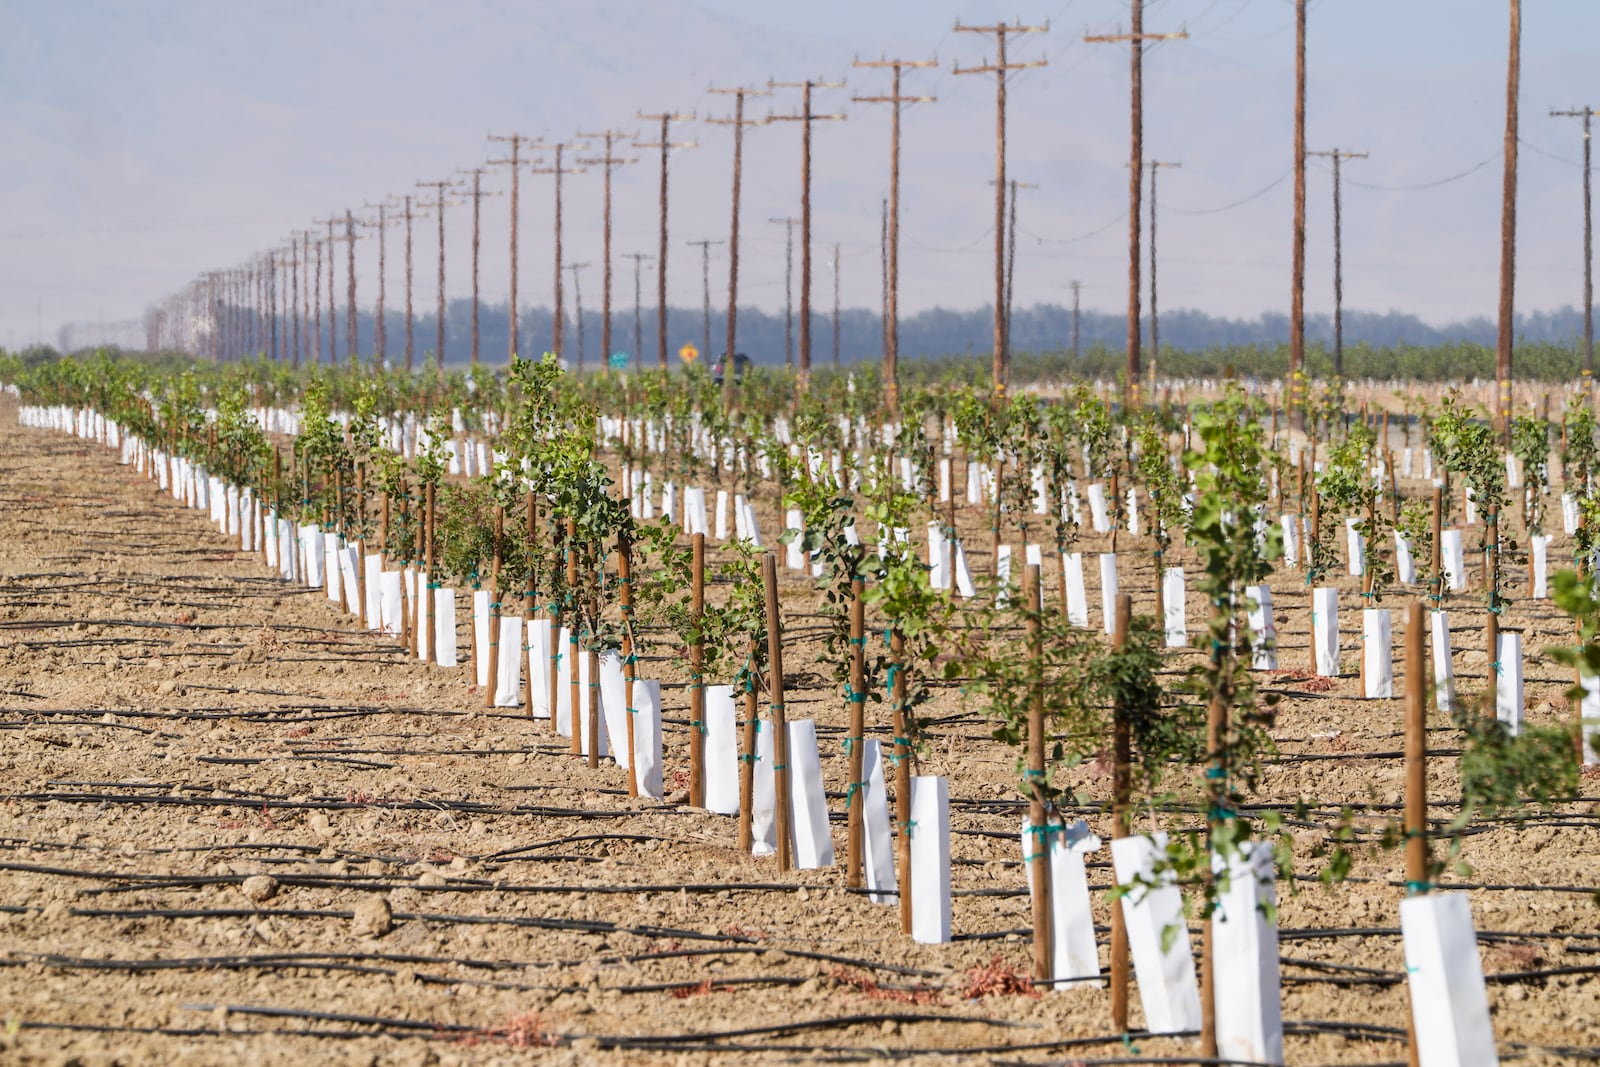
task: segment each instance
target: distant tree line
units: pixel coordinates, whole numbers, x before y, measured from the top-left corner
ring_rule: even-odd
[[[1423,351],[1441,347],[1475,362],[1478,348],[1495,346],[1495,322],[1483,317],[1434,327],[1409,314],[1349,311],[1344,322],[1347,377],[1375,373],[1389,376],[1390,349],[1405,353],[1410,366],[1425,367]],[[1267,354],[1286,344],[1289,332],[1288,316],[1270,312],[1253,319],[1229,319],[1188,309],[1162,313],[1160,327],[1163,353],[1209,360],[1205,353],[1250,347]],[[992,315],[987,306],[963,310],[929,309],[900,319],[900,350],[903,358],[923,359],[988,353],[992,344]],[[1072,337],[1071,308],[1043,303],[1013,310],[1011,333],[1014,354],[1067,352]],[[786,354],[784,312],[741,307],[738,322],[739,348],[759,364],[782,365]],[[839,318],[841,363],[877,361],[883,352],[881,315],[865,309],[845,309]],[[1518,315],[1516,331],[1518,346],[1543,344],[1576,348],[1583,323],[1578,309]],[[1098,345],[1117,353],[1125,346],[1126,317],[1118,314],[1084,310],[1079,323],[1080,353],[1090,359]],[[479,312],[480,360],[504,364],[508,349],[506,306],[484,303]],[[470,360],[471,301],[457,298],[446,306],[446,362],[456,363]],[[702,310],[676,307],[669,311],[668,359],[676,366],[678,349],[687,342],[702,347]],[[553,316],[548,308],[538,307],[523,310],[519,322],[523,355],[538,355],[551,346]],[[832,313],[819,308],[812,315],[812,361],[818,368],[832,363],[833,353]],[[601,313],[586,306],[582,331],[585,366],[603,363]],[[612,351],[633,354],[634,320],[630,303],[613,311]],[[431,358],[437,331],[433,312],[416,318],[415,359]],[[389,358],[397,364],[404,355],[404,316],[391,310],[386,314]],[[656,359],[656,314],[653,306],[640,310],[644,362]],[[1307,343],[1332,348],[1331,315],[1307,316]],[[359,348],[366,359],[375,343],[373,314],[358,313]],[[725,313],[713,310],[710,321],[711,355],[721,352],[726,331]],[[569,361],[576,363],[579,330],[570,310],[566,317],[564,346]],[[338,352],[344,354],[345,332],[342,306],[336,331]],[[323,324],[323,346],[327,350],[327,323]],[[792,344],[799,345],[797,321]]]

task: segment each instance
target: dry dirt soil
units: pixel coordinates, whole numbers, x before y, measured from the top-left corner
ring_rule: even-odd
[[[776,1063],[894,1058],[921,1063],[1043,1062],[1198,1055],[1196,1039],[1145,1036],[1135,995],[1132,1036],[1113,1033],[1104,987],[1032,995],[1026,984],[1029,918],[1012,753],[991,740],[981,711],[952,688],[937,694],[918,771],[951,777],[955,941],[919,946],[899,932],[897,911],[846,890],[842,868],[786,874],[737,852],[735,822],[678,804],[631,799],[614,764],[591,770],[540,722],[483,708],[465,667],[450,671],[411,662],[394,643],[363,632],[320,592],[288,586],[103,448],[61,434],[19,429],[13,404],[0,405],[0,1062],[20,1064]],[[1291,1064],[1404,1062],[1407,1007],[1397,907],[1405,889],[1399,854],[1362,856],[1344,885],[1320,885],[1310,847],[1343,803],[1385,817],[1402,801],[1401,702],[1358,700],[1354,673],[1330,682],[1309,677],[1308,591],[1297,572],[1273,580],[1283,671],[1262,681],[1284,698],[1262,796],[1313,805],[1296,838],[1297,878],[1280,886],[1285,1051]],[[1470,893],[1501,1054],[1539,1063],[1592,1059],[1600,1042],[1600,798],[1589,795],[1518,825],[1485,822],[1464,843],[1472,874],[1448,879]],[[818,720],[838,854],[843,857],[844,703],[826,682],[815,631],[789,643],[790,715]],[[1526,631],[1529,720],[1564,718],[1570,673],[1537,655],[1572,632],[1551,604],[1526,601],[1515,565],[1508,626]],[[687,703],[681,659],[663,647],[646,666],[666,682],[668,791],[683,783]],[[1484,685],[1481,599],[1461,597],[1454,617],[1457,677],[1469,691]],[[1433,819],[1453,818],[1457,735],[1431,716]],[[1153,608],[1149,546],[1125,548],[1122,587]],[[987,567],[987,518],[964,514],[975,568]],[[784,603],[798,614],[817,604],[801,579],[785,577]],[[1358,600],[1347,594],[1343,644],[1353,673]],[[1105,797],[1110,779],[1101,763],[1078,772],[1090,795]],[[1104,851],[1088,871],[1096,891],[1111,882]],[[1109,904],[1094,893],[1103,965]],[[1090,617],[1099,619],[1097,571],[1089,565]],[[882,705],[874,705],[873,735],[889,741]],[[1172,677],[1197,654],[1170,653]],[[763,530],[782,525],[767,499]]]

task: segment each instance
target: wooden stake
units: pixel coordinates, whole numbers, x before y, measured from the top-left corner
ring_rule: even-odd
[[[504,517],[504,508],[497,505],[495,511],[495,519],[488,626],[488,681],[484,695],[484,708],[494,708],[496,701],[497,679],[499,652],[499,620],[500,608],[499,597]]]
[[[634,693],[636,676],[632,625],[634,609],[631,582],[631,544],[625,532],[619,535],[617,545],[620,599],[623,622],[621,653],[625,680],[626,742],[628,746],[628,795],[635,798],[638,794],[635,753],[635,717]]]
[[[849,672],[849,698],[847,739],[850,783],[847,787],[847,886],[860,889],[863,883],[865,774],[863,769],[865,691],[864,579],[856,575],[851,581]]]
[[[775,819],[779,870],[786,873],[792,866],[789,753],[787,741],[782,672],[782,653],[777,585],[777,566],[775,553],[769,549],[762,559],[762,576],[766,602],[769,688],[769,701],[773,734],[773,766],[776,803]]]
[[[897,828],[896,853],[902,933],[909,935],[912,931],[912,887],[911,883],[910,816],[910,760],[912,754],[908,735],[905,709],[907,696],[907,665],[904,661],[905,650],[903,634],[897,629],[893,629],[890,642],[890,660],[893,673],[892,696],[892,726],[894,733],[894,766],[896,797],[895,803]]]
[[[1421,601],[1414,601],[1408,606],[1406,644],[1405,762],[1406,768],[1405,825],[1406,849],[1407,894],[1427,892],[1429,856],[1426,828],[1427,791],[1426,694],[1424,639],[1424,611]],[[1412,1028],[1408,1049],[1409,1062],[1415,1067],[1418,1061],[1414,1029],[1408,1012],[1408,1028]]]
[[[587,651],[589,668],[589,702],[587,715],[589,743],[587,762],[590,769],[597,769],[599,765],[599,740],[601,727],[599,674],[601,669],[598,648],[592,648]],[[580,732],[574,728],[574,736]]]
[[[691,716],[689,744],[690,756],[689,803],[697,808],[705,805],[704,765],[706,708],[704,670],[704,639],[701,630],[704,616],[705,534],[697,531],[692,538],[692,566],[691,609],[696,635],[690,646],[690,691]]]
[[[524,646],[532,649],[531,627],[536,615],[536,590],[534,570],[532,563],[532,549],[537,533],[537,507],[535,495],[531,491],[526,494],[526,537],[528,568],[524,598]],[[524,709],[529,718],[533,718],[535,697],[531,672],[526,690]]]
[[[1113,709],[1113,818],[1112,835],[1114,839],[1127,836],[1131,812],[1131,735],[1125,709],[1116,704]],[[1121,902],[1116,900],[1111,907],[1110,993],[1113,1030],[1128,1033],[1128,1001],[1130,968],[1128,935]],[[1119,652],[1125,647],[1131,622],[1132,599],[1130,594],[1118,594],[1116,605],[1113,650]]]
[[[747,650],[747,687],[744,696],[743,751],[740,760],[739,850],[749,855],[753,848],[752,816],[753,794],[753,780],[758,722],[758,710],[755,689],[755,666],[759,647],[757,638],[752,635]]]
[[[582,731],[578,716],[582,706],[578,666],[579,640],[576,625],[577,619],[571,617],[568,621],[569,637],[567,654],[570,658],[570,737],[569,755],[582,756]],[[570,599],[577,584],[579,567],[575,520],[570,518],[566,522],[567,581]]]
[[[435,586],[433,575],[435,505],[435,484],[430,482],[425,488],[424,549],[424,565],[422,577],[425,581],[424,608],[428,636],[427,641],[432,660],[438,662],[437,631],[435,620]]]
[[[1026,628],[1030,691],[1027,743],[1027,776],[1029,780],[1029,833],[1026,839],[1032,887],[1033,953],[1033,973],[1036,981],[1049,981],[1053,976],[1051,948],[1052,936],[1051,889],[1049,858],[1049,807],[1046,791],[1044,720],[1042,610],[1041,574],[1039,564],[1028,564],[1024,572],[1028,610]]]

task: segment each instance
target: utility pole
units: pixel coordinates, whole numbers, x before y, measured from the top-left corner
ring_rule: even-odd
[[[291,307],[290,316],[292,324],[291,367],[298,370],[301,358],[300,305],[301,294],[300,289],[299,256],[300,249],[299,234],[292,234],[290,240],[290,282],[289,286]]]
[[[1336,147],[1332,150],[1307,152],[1308,156],[1330,158],[1332,162],[1333,183],[1334,293],[1334,377],[1343,379],[1342,345],[1342,225],[1341,164],[1343,160],[1368,158],[1369,153],[1342,151]]]
[[[432,188],[436,193],[436,199],[423,205],[436,210],[438,222],[438,266],[436,365],[442,376],[445,363],[445,330],[446,308],[445,283],[445,209],[448,203],[447,191],[454,189],[454,183],[450,179],[416,183],[419,187]]]
[[[1305,427],[1305,409],[1308,398],[1308,384],[1304,368],[1304,291],[1306,212],[1306,148],[1305,125],[1306,87],[1306,0],[1296,0],[1296,71],[1293,160],[1294,175],[1291,298],[1291,327],[1289,369],[1289,421],[1292,429],[1304,431]]]
[[[563,354],[564,303],[562,271],[566,269],[563,260],[563,224],[562,187],[564,174],[585,172],[581,167],[573,168],[564,166],[564,154],[567,149],[580,150],[588,149],[587,142],[571,142],[547,144],[541,142],[533,146],[540,150],[553,152],[553,166],[546,168],[536,166],[530,169],[532,174],[550,174],[554,176],[554,246],[552,351],[560,358]]]
[[[358,349],[356,283],[354,256],[356,239],[353,213],[348,208],[345,213],[345,239],[347,247],[347,304],[346,308],[347,330],[347,355],[349,363],[353,367],[359,363]]]
[[[784,343],[786,370],[793,368],[793,339],[792,335],[793,315],[793,293],[792,282],[793,250],[793,227],[800,220],[790,217],[769,218],[769,223],[783,225],[786,231],[785,284],[786,305]]]
[[[722,245],[722,240],[701,240],[686,242],[690,245],[700,247],[702,254],[703,310],[702,343],[702,357],[710,361],[710,302],[709,279],[709,248],[714,245]]]
[[[740,189],[742,174],[742,145],[745,126],[763,125],[762,120],[745,120],[744,107],[747,97],[768,95],[767,91],[744,87],[732,88],[713,88],[709,92],[731,95],[735,97],[735,110],[732,118],[714,118],[706,120],[713,124],[732,126],[734,135],[733,167],[729,248],[730,256],[728,294],[729,305],[726,328],[726,350],[724,356],[723,397],[725,411],[731,411],[733,399],[733,386],[737,371],[736,348],[738,258],[739,245]]]
[[[1129,284],[1127,328],[1126,404],[1135,408],[1140,403],[1141,357],[1140,274],[1140,204],[1143,179],[1143,109],[1142,60],[1145,42],[1188,38],[1186,32],[1167,34],[1146,34],[1143,25],[1143,0],[1131,0],[1131,28],[1128,34],[1086,35],[1085,41],[1091,43],[1128,43],[1130,47],[1130,123],[1129,250]]]
[[[337,367],[338,363],[336,338],[337,322],[334,293],[336,265],[335,260],[335,251],[336,239],[334,235],[334,218],[325,220],[328,229],[327,242],[328,280],[328,317],[329,321],[328,350],[330,367]]]
[[[1182,163],[1152,160],[1149,164],[1150,181],[1149,232],[1151,344],[1149,373],[1153,392],[1160,358],[1159,341],[1159,323],[1157,277],[1157,221],[1158,217],[1157,176],[1161,168],[1181,168]]]
[[[1007,251],[1004,293],[1004,310],[1005,332],[1009,349],[1009,340],[1011,332],[1013,303],[1016,238],[1016,225],[1017,195],[1019,188],[1038,189],[1037,184],[1012,179],[1009,184],[1009,215],[1007,223],[1006,244]]]
[[[532,145],[535,139],[516,133],[502,136],[489,135],[488,140],[495,142],[504,142],[510,145],[510,158],[488,160],[488,165],[509,165],[511,175],[510,198],[510,233],[509,237],[510,273],[508,312],[509,319],[508,363],[518,355],[519,333],[518,304],[517,294],[518,268],[520,152],[524,144]]]
[[[305,360],[309,361],[311,346],[311,326],[309,313],[311,300],[310,278],[312,234],[308,231],[301,231],[300,282],[300,304],[298,312],[298,320],[303,324],[306,336],[298,345]]]
[[[270,309],[268,318],[269,338],[268,350],[269,359],[279,360],[276,299],[276,253],[269,250],[266,254],[266,285],[268,304]]]
[[[792,87],[802,89],[802,106],[799,115],[768,115],[769,121],[799,121],[802,126],[801,212],[801,293],[798,388],[801,393],[807,392],[809,385],[811,360],[811,344],[810,321],[812,261],[811,256],[811,187],[812,125],[815,121],[841,121],[846,118],[842,113],[818,114],[812,111],[813,90],[820,88],[842,88],[844,83],[809,79],[796,83],[769,82],[769,88]]]
[[[1578,117],[1582,119],[1583,147],[1583,251],[1584,269],[1583,306],[1584,342],[1582,375],[1586,399],[1590,395],[1593,376],[1593,316],[1591,196],[1591,119],[1600,112],[1587,107],[1562,111],[1551,110],[1550,117]]]
[[[833,305],[832,324],[833,346],[833,365],[836,370],[840,367],[840,271],[839,267],[840,251],[840,243],[834,242],[833,249],[832,267],[833,277]]]
[[[889,298],[888,243],[888,198],[884,197],[881,203],[880,220],[880,267],[881,289],[880,320],[880,343],[886,352],[888,347],[889,318],[888,314]]]
[[[669,126],[672,121],[694,121],[696,114],[683,115],[670,113],[648,114],[638,112],[637,117],[642,121],[657,121],[660,125],[659,141],[653,142],[635,142],[632,147],[639,150],[655,148],[660,150],[658,247],[657,256],[657,290],[658,316],[657,320],[658,364],[661,371],[668,368],[667,338],[668,334],[667,277],[668,249],[668,159],[672,149],[696,147],[697,142],[672,142],[669,137]]]
[[[1073,294],[1071,335],[1071,348],[1075,363],[1080,357],[1080,335],[1079,330],[1081,281],[1074,280],[1069,283]]]
[[[479,322],[480,301],[479,270],[481,198],[495,194],[482,192],[481,181],[485,168],[479,167],[460,171],[473,177],[470,195],[473,205],[472,272],[471,353],[471,365],[476,366],[479,361]]]
[[[408,375],[412,372],[414,360],[414,328],[415,324],[413,300],[413,245],[412,241],[413,223],[413,197],[407,193],[403,198],[405,237],[405,366]]]
[[[898,251],[900,127],[903,104],[933,102],[933,96],[908,96],[900,93],[903,70],[936,67],[937,60],[905,60],[884,58],[876,61],[853,60],[852,67],[866,69],[887,68],[891,70],[891,92],[885,96],[857,96],[853,98],[856,103],[886,103],[891,105],[889,209],[887,215],[886,254],[886,314],[883,377],[886,404],[892,418],[899,414],[897,369],[898,351]],[[838,365],[838,273],[836,244],[835,249],[835,365]]]
[[[635,299],[634,304],[634,338],[633,365],[636,370],[642,369],[642,358],[641,354],[642,338],[641,299],[641,272],[642,264],[652,259],[652,255],[640,253],[625,253],[624,257],[632,260],[634,264]]]
[[[579,272],[588,267],[589,262],[569,264],[567,268],[572,271],[575,300],[575,311],[577,338],[577,369],[581,373],[584,357],[584,327],[581,297],[581,286]]]
[[[376,223],[365,223],[377,230],[379,244],[378,277],[374,327],[374,371],[381,371],[387,368],[387,340],[385,314],[386,282],[386,232],[388,221],[386,212],[387,201],[380,201],[376,206],[378,214]]]
[[[323,242],[318,240],[314,243],[315,251],[315,284],[312,303],[313,328],[312,339],[315,345],[313,365],[320,366],[322,354],[321,329],[321,291]]]
[[[1005,400],[1009,369],[1009,356],[1005,314],[1006,130],[1006,85],[1008,72],[1047,65],[1046,59],[1020,63],[1009,62],[1007,58],[1007,40],[1010,35],[1049,31],[1048,23],[1040,26],[1001,23],[990,26],[963,26],[957,21],[955,31],[995,35],[998,55],[995,62],[969,68],[955,67],[954,74],[971,74],[994,73],[996,81],[997,121],[994,231],[995,235],[995,300],[994,323],[993,386],[995,399]],[[1136,8],[1141,0],[1133,0]]]
[[[615,140],[628,139],[632,135],[609,129],[598,133],[579,133],[580,136],[604,140],[604,155],[598,158],[581,159],[579,162],[587,166],[599,166],[603,168],[603,274],[602,363],[607,366],[612,349],[611,342],[612,245],[612,171],[617,166],[637,162],[637,158],[621,158],[613,156],[612,150]]]
[[[1496,366],[1498,399],[1496,416],[1500,433],[1509,442],[1511,432],[1513,351],[1516,209],[1520,59],[1520,20],[1521,0],[1509,0],[1510,11],[1501,236],[1501,253]]]

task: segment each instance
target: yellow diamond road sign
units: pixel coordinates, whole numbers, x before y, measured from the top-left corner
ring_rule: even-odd
[[[699,354],[698,349],[691,343],[686,343],[678,352],[680,359],[686,363],[692,363],[698,358]]]

